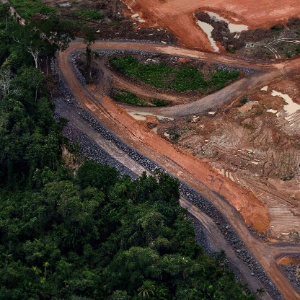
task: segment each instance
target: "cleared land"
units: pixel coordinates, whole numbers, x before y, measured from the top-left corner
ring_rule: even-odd
[[[133,13],[138,13],[140,17],[147,21],[152,26],[161,26],[166,28],[178,38],[182,45],[192,48],[197,48],[206,51],[214,51],[206,35],[199,27],[196,23],[194,12],[197,10],[215,12],[229,20],[234,24],[241,24],[248,25],[250,29],[255,28],[266,28],[280,22],[286,22],[289,18],[299,16],[300,12],[300,2],[296,0],[280,0],[275,3],[269,0],[255,1],[247,0],[243,1],[237,0],[230,0],[226,1],[220,0],[215,1],[205,0],[167,0],[163,1],[159,0],[123,0]]]

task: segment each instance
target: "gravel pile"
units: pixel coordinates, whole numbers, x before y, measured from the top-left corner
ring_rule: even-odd
[[[300,277],[297,276],[297,266],[284,266],[280,265],[281,270],[283,271],[285,275],[288,279],[297,292],[300,293]]]

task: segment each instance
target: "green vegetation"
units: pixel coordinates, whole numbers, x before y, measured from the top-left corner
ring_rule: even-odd
[[[186,90],[199,91],[205,93],[212,92],[222,88],[239,77],[239,72],[234,70],[235,71],[217,70],[212,73],[209,79],[205,79],[203,74],[195,67],[185,65],[172,67],[161,63],[157,64],[146,64],[140,63],[134,56],[118,56],[110,58],[109,62],[112,66],[121,73],[134,79],[155,86],[156,88],[174,90],[179,92],[188,91]]]
[[[168,101],[160,99],[152,99],[151,102],[154,106],[159,107],[167,106],[169,103]]]
[[[277,24],[271,27],[271,29],[275,31],[280,31],[284,29],[284,26],[281,24]]]
[[[0,210],[1,214],[0,231],[1,251],[0,270],[1,296],[5,299],[75,299],[144,299],[148,293],[148,299],[255,299],[246,289],[236,283],[232,274],[228,272],[222,253],[213,257],[204,254],[194,241],[194,233],[190,223],[186,218],[186,213],[178,204],[178,182],[164,174],[159,174],[157,178],[144,176],[132,182],[128,177],[121,178],[116,170],[87,161],[79,169],[75,178],[67,172],[54,172],[46,168],[36,173],[35,189],[11,193],[6,191],[0,192]]]
[[[125,90],[115,90],[114,94],[113,95],[114,100],[118,102],[130,104],[130,105],[141,106],[167,106],[168,104],[168,102],[164,100],[156,99],[151,99],[149,103],[143,99],[132,93]]]
[[[52,14],[56,12],[56,9],[54,8],[49,7],[44,4],[43,4],[41,0],[10,0],[10,2],[14,7],[23,19],[30,19],[35,15],[39,13],[47,15]]]
[[[248,98],[249,97],[245,96],[241,98],[240,103],[242,105],[246,104],[248,102]]]
[[[144,299],[190,300],[207,299],[254,299],[254,295],[245,287],[236,282],[226,266],[225,256],[221,253],[209,257],[194,241],[194,231],[187,217],[186,211],[179,206],[179,182],[166,174],[158,174],[154,177],[144,175],[133,181],[127,176],[121,177],[118,170],[89,161],[82,164],[75,175],[62,164],[61,148],[65,142],[61,134],[63,120],[56,122],[53,117],[52,104],[44,85],[49,79],[37,68],[31,54],[27,52],[29,37],[37,47],[41,42],[44,48],[38,59],[53,55],[52,44],[37,40],[35,35],[24,36],[18,35],[19,43],[15,42],[14,34],[20,30],[17,23],[8,17],[7,6],[0,5],[0,32],[4,42],[0,44],[0,268],[0,298],[9,300],[18,299],[109,299],[139,300]]]
[[[149,104],[143,99],[137,96],[136,95],[125,90],[116,90],[114,93],[113,97],[115,101],[132,105],[139,106],[149,106]]]
[[[289,52],[287,51],[286,50],[285,55],[287,58],[291,58],[292,56],[293,55]]]
[[[95,20],[100,20],[104,18],[104,15],[99,12],[96,10],[91,10],[79,9],[73,12],[72,13],[77,16],[83,18]]]
[[[227,49],[226,47],[226,51],[232,54],[236,54],[236,50],[232,48],[228,47]]]

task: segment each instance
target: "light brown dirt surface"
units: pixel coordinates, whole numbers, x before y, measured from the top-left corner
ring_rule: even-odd
[[[134,13],[139,13],[140,16],[151,24],[159,25],[166,28],[177,36],[182,45],[192,48],[197,48],[206,51],[213,51],[205,33],[197,26],[193,13],[197,10],[215,12],[235,23],[247,25],[251,28],[263,28],[274,25],[279,22],[285,22],[289,18],[300,15],[300,2],[297,0],[279,0],[275,2],[268,0],[255,1],[249,0],[226,0],[228,1],[220,0],[213,1],[209,0],[122,0],[131,10]]]

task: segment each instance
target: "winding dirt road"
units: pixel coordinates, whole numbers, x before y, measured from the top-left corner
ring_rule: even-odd
[[[250,193],[231,181],[216,173],[206,164],[178,149],[155,134],[128,115],[125,110],[115,104],[96,87],[83,87],[74,72],[70,58],[72,53],[85,49],[85,44],[76,41],[64,52],[59,53],[59,64],[60,70],[74,96],[83,108],[89,111],[107,127],[127,144],[162,166],[173,175],[189,185],[208,199],[226,217],[252,254],[261,265],[282,294],[287,299],[300,299],[300,295],[295,291],[276,263],[275,256],[288,252],[300,253],[300,246],[280,245],[276,247],[256,238],[249,231],[246,225],[250,225],[256,230],[262,232],[268,229],[269,223],[268,213],[264,206]],[[220,101],[216,102],[216,98],[220,97],[222,93],[211,95],[200,100],[192,107],[187,104],[171,111],[164,111],[165,114],[177,116],[180,110],[187,114],[201,112],[201,101],[207,101],[207,106],[214,107],[232,99],[232,98],[245,92],[245,84],[249,90],[256,86],[263,85],[282,75],[296,73],[300,63],[300,59],[281,64],[253,64],[231,57],[210,54],[175,47],[151,44],[120,42],[96,42],[93,46],[94,50],[104,51],[115,50],[140,51],[159,53],[196,58],[209,61],[221,63],[237,67],[249,68],[262,72],[257,76],[243,79],[234,84],[226,91],[222,90],[227,96]],[[201,220],[198,209],[182,199],[182,206],[186,207],[192,215]],[[245,274],[250,284],[251,274]],[[271,298],[266,294],[267,299]]]

